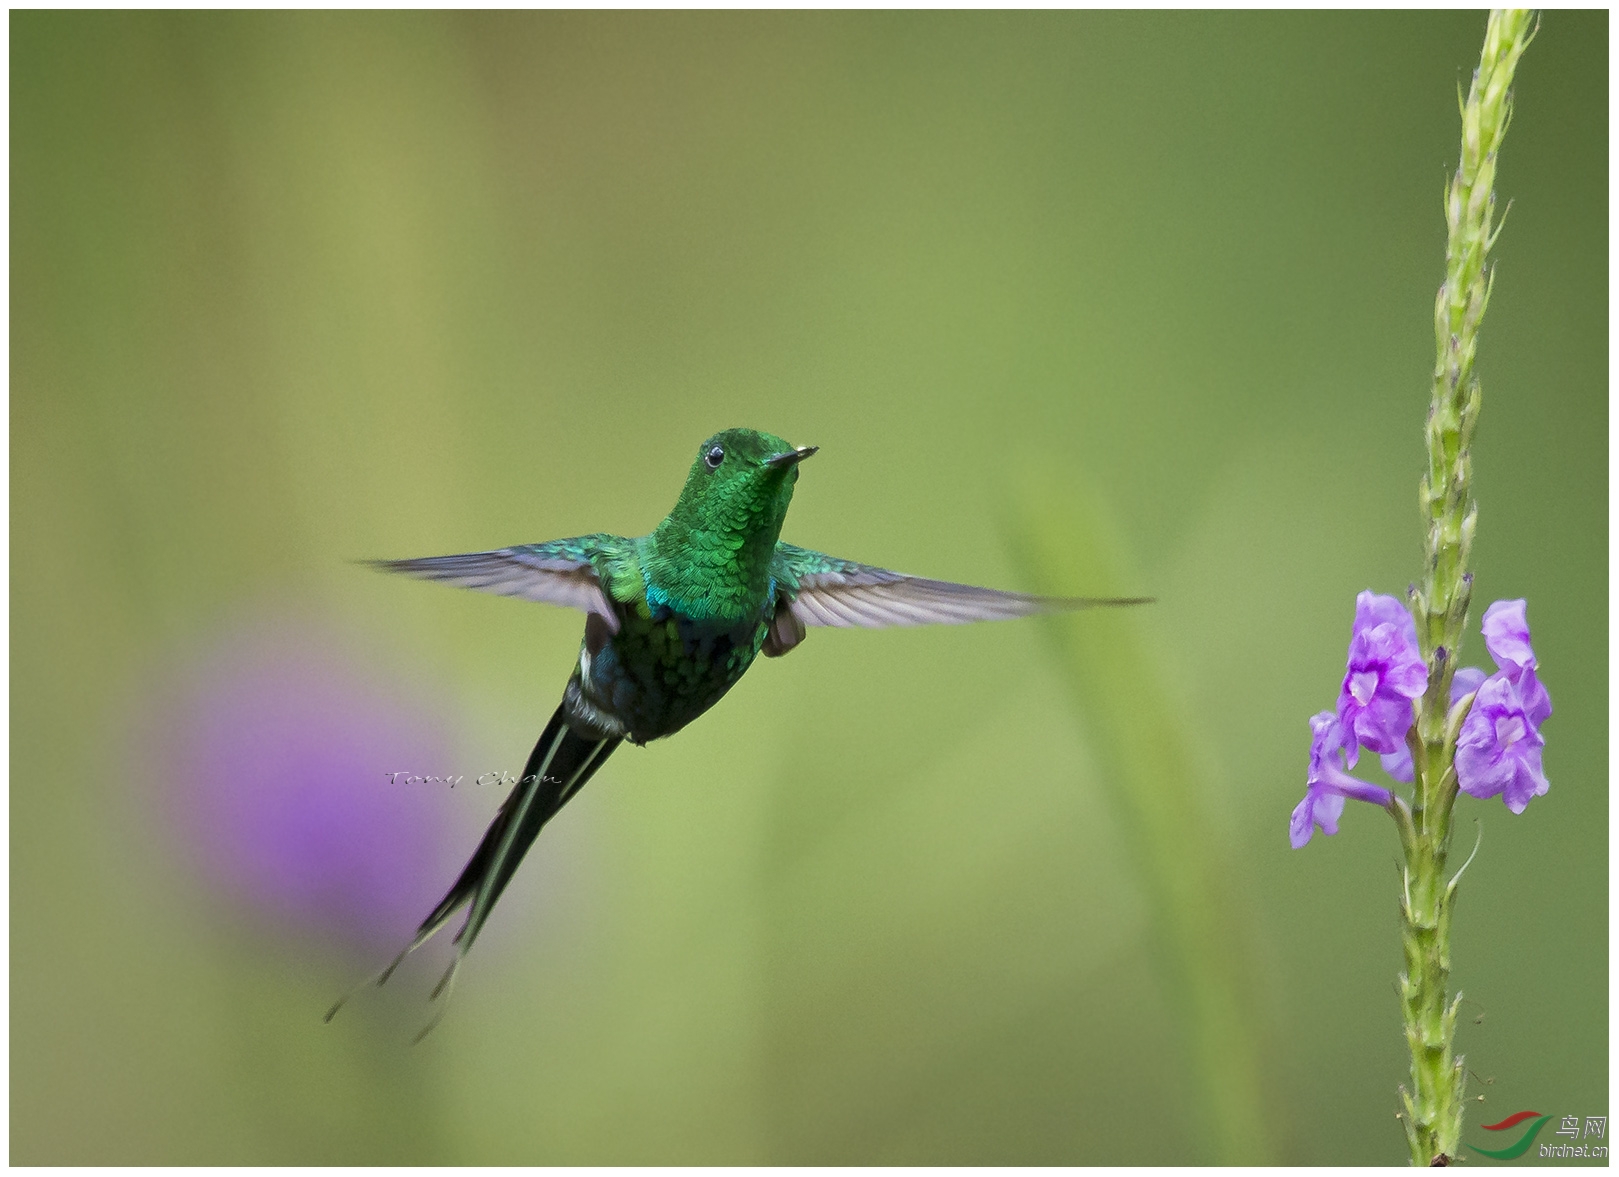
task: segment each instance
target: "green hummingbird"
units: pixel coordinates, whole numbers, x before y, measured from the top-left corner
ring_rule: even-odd
[[[380,569],[514,597],[573,607],[588,614],[579,653],[559,706],[541,735],[520,777],[462,872],[397,957],[373,979],[380,987],[410,952],[423,945],[464,907],[469,911],[454,940],[456,952],[429,1000],[449,990],[467,953],[535,837],[625,739],[639,745],[676,733],[720,700],[761,654],[777,658],[797,647],[811,626],[882,627],[1004,619],[1051,611],[1143,603],[1149,598],[1047,598],[915,577],[794,546],[779,539],[801,465],[818,447],[794,447],[775,435],[738,428],[719,433],[702,442],[674,510],[649,535],[637,538],[598,534],[468,554],[374,562]],[[326,1015],[328,1022],[347,999],[346,995]],[[436,1025],[444,1005],[418,1038]]]

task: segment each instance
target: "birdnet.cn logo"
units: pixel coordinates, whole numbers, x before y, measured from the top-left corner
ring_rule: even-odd
[[[1609,1152],[1605,1142],[1607,1116],[1563,1115],[1551,1140],[1538,1143],[1538,1156],[1545,1158],[1608,1158]],[[1482,1125],[1483,1130],[1503,1134],[1504,1139],[1510,1139],[1510,1130],[1522,1128],[1515,1141],[1502,1147],[1490,1148],[1472,1145],[1472,1151],[1480,1155],[1508,1161],[1521,1157],[1534,1146],[1543,1128],[1557,1117],[1532,1110],[1523,1110],[1496,1123]],[[1556,1141],[1557,1136],[1570,1138],[1565,1142]]]

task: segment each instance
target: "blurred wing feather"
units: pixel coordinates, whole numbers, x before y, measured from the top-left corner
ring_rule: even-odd
[[[517,546],[491,551],[413,559],[368,561],[378,569],[491,593],[564,606],[600,615],[615,633],[618,627],[617,615],[602,588],[594,557],[603,554],[594,536],[542,544]]]
[[[871,628],[966,623],[1104,606],[1147,603],[1151,598],[1070,598],[1044,597],[922,578],[840,559],[783,543],[778,545],[778,573],[793,614],[807,626]]]

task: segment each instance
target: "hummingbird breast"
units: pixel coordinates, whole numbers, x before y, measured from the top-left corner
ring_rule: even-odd
[[[626,737],[639,745],[674,733],[715,704],[740,678],[758,655],[768,630],[767,610],[764,605],[744,616],[691,617],[668,602],[637,604],[621,608],[619,632],[609,635],[604,624],[593,634],[589,626],[569,694],[578,693],[591,710],[621,726]]]

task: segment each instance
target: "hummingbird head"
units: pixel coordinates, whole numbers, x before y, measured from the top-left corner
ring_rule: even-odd
[[[738,428],[724,431],[705,440],[699,448],[679,500],[660,532],[678,532],[683,539],[697,541],[700,536],[746,560],[763,552],[765,561],[777,542],[798,474],[798,463],[815,453],[817,447],[794,447],[779,437],[750,429]]]

